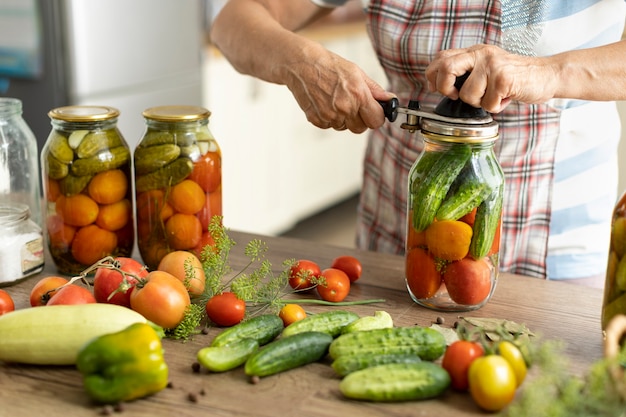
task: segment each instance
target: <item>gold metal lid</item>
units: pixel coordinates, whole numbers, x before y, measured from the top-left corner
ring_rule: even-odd
[[[48,112],[48,116],[53,119],[69,122],[90,122],[103,121],[117,118],[120,114],[119,110],[115,108],[106,106],[75,105],[56,108]]]
[[[461,140],[466,141],[476,141],[493,139],[497,139],[498,135],[498,123],[494,121],[488,123],[475,125],[467,124],[459,124],[443,122],[435,120],[431,120],[426,118],[422,118],[421,125],[422,132],[436,134],[449,137],[449,141],[457,141]]]
[[[142,114],[144,118],[157,121],[166,122],[190,122],[210,118],[211,113],[208,109],[199,106],[183,105],[168,105],[164,106],[161,106],[145,109]]]

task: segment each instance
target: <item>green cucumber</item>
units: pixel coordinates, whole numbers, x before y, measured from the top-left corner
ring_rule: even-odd
[[[259,349],[259,343],[253,339],[245,338],[229,344],[221,346],[211,346],[200,349],[197,354],[197,359],[200,364],[209,370],[215,372],[224,372],[238,367],[244,364],[249,357]]]
[[[325,356],[334,337],[326,333],[312,331],[299,333],[291,336],[279,338],[268,344],[248,358],[245,364],[245,373],[249,376],[263,377],[286,371],[292,369],[320,360]]]
[[[346,333],[358,331],[370,330],[384,328],[391,328],[394,326],[393,319],[389,313],[385,311],[375,311],[374,316],[365,316],[358,319],[352,322],[343,328],[341,333]]]
[[[431,362],[422,362],[410,364],[383,364],[354,372],[346,376],[339,384],[340,391],[347,398],[377,402],[387,402],[429,399],[440,395],[450,386],[450,376],[442,367]]]
[[[470,256],[475,259],[481,259],[489,253],[497,233],[497,229],[500,225],[500,220],[502,208],[502,197],[499,190],[492,198],[486,200],[478,206],[474,222],[472,238],[470,243],[469,252]]]
[[[446,342],[444,336],[436,330],[419,326],[412,326],[408,327],[398,327],[355,332],[343,334],[335,339],[328,350],[333,360],[345,355],[384,354],[414,354],[427,361],[435,360],[443,354],[446,348]]]
[[[246,320],[219,333],[212,341],[210,346],[223,346],[228,345],[243,339],[254,339],[259,345],[263,345],[273,340],[280,334],[284,327],[283,322],[276,314],[264,314]]]
[[[335,337],[339,335],[345,327],[359,318],[358,314],[349,311],[341,310],[335,310],[314,314],[293,323],[286,327],[282,332],[282,336],[291,336],[299,333],[312,331],[323,332]]]
[[[441,204],[436,213],[437,220],[457,220],[469,213],[475,208],[478,207],[483,200],[488,189],[488,185],[477,179],[475,175],[464,176],[458,187],[452,188]]]
[[[438,210],[450,187],[465,165],[470,158],[472,153],[470,146],[463,144],[457,144],[444,153],[424,176],[424,178],[412,187],[410,199],[412,205],[413,213],[412,225],[415,230],[419,232],[425,230],[433,221]]]
[[[340,377],[343,377],[353,372],[363,369],[379,365],[394,363],[406,364],[411,363],[417,363],[422,361],[419,356],[410,354],[365,354],[361,355],[342,355],[332,362],[331,366]]]

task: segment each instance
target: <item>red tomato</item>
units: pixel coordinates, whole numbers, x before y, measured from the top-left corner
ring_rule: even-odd
[[[191,302],[189,294],[186,288],[182,282],[172,275],[166,272],[157,270],[149,273],[141,282],[137,283],[131,293],[130,301],[132,309],[140,313],[148,320],[165,329],[170,329],[176,327],[183,319],[187,309]]]
[[[450,263],[446,268],[443,279],[450,297],[455,302],[459,304],[470,305],[477,305],[483,302],[489,297],[492,288],[491,277],[491,271],[488,263],[483,259],[476,260],[469,258],[464,258],[459,261]]]
[[[297,304],[286,304],[279,310],[279,316],[283,322],[284,326],[286,327],[294,322],[299,321],[307,317],[307,314],[303,307]]]
[[[477,358],[484,355],[484,349],[479,343],[463,340],[458,340],[450,345],[445,352],[442,361],[442,366],[449,374],[451,378],[451,386],[455,389],[461,391],[466,391],[469,387],[468,376],[469,368],[472,362]]]
[[[304,260],[299,260],[290,268],[289,284],[293,289],[302,291],[313,288],[314,284],[312,283],[311,278],[316,278],[320,276],[321,270],[318,264],[312,261],[302,259]]]
[[[212,322],[219,326],[226,327],[235,325],[241,322],[245,315],[246,308],[245,301],[240,299],[232,292],[223,292],[210,298],[205,307],[207,315]]]
[[[406,258],[405,272],[407,285],[414,297],[418,299],[425,299],[433,297],[437,292],[441,286],[442,281],[441,274],[437,268],[434,258],[424,249],[417,247],[412,249],[407,253]]]
[[[0,316],[4,314],[15,310],[15,307],[14,302],[12,298],[9,293],[4,290],[0,289]]]
[[[138,280],[134,276],[126,275],[126,280],[120,271],[103,267],[99,267],[96,272],[93,283],[94,291],[94,295],[97,302],[115,304],[127,307],[130,307],[130,298],[132,291]],[[140,278],[145,278],[148,274],[147,269],[140,263],[132,258],[122,257],[118,257],[114,260],[119,263],[119,269],[127,273],[132,274]],[[120,287],[123,282],[125,287]]]
[[[68,279],[56,276],[51,276],[42,279],[37,282],[31,290],[30,295],[30,305],[33,307],[46,305],[51,297],[56,293],[57,289],[67,283]]]
[[[90,290],[79,285],[73,284],[69,284],[59,289],[49,300],[46,305],[48,306],[57,305],[63,305],[84,304],[95,303],[97,302],[94,296]]]
[[[344,271],[347,275],[351,283],[357,281],[360,277],[362,273],[362,266],[360,262],[357,258],[347,255],[343,255],[345,256],[340,256],[334,259],[331,265],[331,268],[335,268]]]
[[[350,280],[345,272],[335,268],[328,268],[323,270],[321,275],[325,280],[324,284],[320,284],[316,287],[319,294],[324,301],[339,302],[345,299],[350,290]]]

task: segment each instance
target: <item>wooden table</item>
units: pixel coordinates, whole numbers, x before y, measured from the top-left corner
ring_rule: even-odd
[[[119,416],[219,416],[275,417],[280,416],[350,417],[386,416],[461,416],[484,415],[473,403],[469,395],[450,392],[435,400],[389,404],[378,404],[345,400],[338,390],[338,379],[327,363],[317,363],[263,379],[257,385],[250,384],[241,369],[221,374],[193,371],[197,350],[209,344],[218,330],[214,329],[207,335],[198,335],[188,342],[165,340],[164,345],[172,386],[151,397],[125,404]],[[567,343],[566,351],[571,358],[573,373],[583,373],[591,362],[602,356],[602,338],[600,326],[602,291],[569,284],[501,274],[495,295],[487,306],[464,316],[503,318],[526,324],[531,330],[548,338],[559,338]],[[445,325],[451,326],[460,314],[434,312],[416,305],[408,297],[403,278],[403,259],[396,256],[353,250],[293,239],[262,237],[232,232],[231,236],[237,243],[231,254],[231,263],[234,269],[244,265],[243,247],[251,238],[258,238],[266,242],[269,248],[267,256],[276,271],[280,271],[282,262],[290,258],[315,260],[325,269],[337,255],[350,254],[357,256],[363,264],[363,276],[352,288],[348,300],[384,298],[386,303],[345,307],[362,315],[371,315],[377,310],[387,310],[399,326],[418,324],[428,326],[440,316],[445,319]],[[83,390],[81,376],[74,367],[48,367],[0,364],[0,417],[38,416],[63,417],[102,415],[103,408],[90,403]],[[34,283],[44,275],[54,274],[54,266],[49,262],[44,273],[6,289],[16,301],[16,308],[28,308],[28,294]],[[309,311],[320,311],[330,308],[308,306]]]

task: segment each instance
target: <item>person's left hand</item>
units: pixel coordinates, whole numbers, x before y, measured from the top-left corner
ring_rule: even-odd
[[[493,45],[476,45],[469,48],[452,49],[439,52],[436,57],[427,68],[425,73],[430,92],[437,91],[453,99],[460,99],[475,107],[481,107],[492,113],[498,113],[505,109],[512,99],[531,104],[543,103],[554,97],[556,74],[554,69],[550,66],[548,58],[529,57],[513,54]],[[454,86],[456,78],[468,72],[471,73],[459,92]]]

